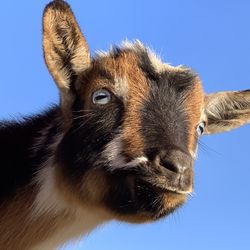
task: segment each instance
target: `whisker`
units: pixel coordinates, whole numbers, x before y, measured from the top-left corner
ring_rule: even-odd
[[[85,114],[78,116],[74,117],[73,120],[81,119],[87,117],[94,114],[89,113],[87,114]]]
[[[82,110],[78,110],[72,111],[72,113],[76,113],[87,112],[92,112],[94,110],[80,109]]]
[[[81,126],[79,126],[72,131],[71,133],[74,133],[81,129],[82,127],[86,125],[86,123],[90,122],[88,121],[92,119],[92,116],[89,116],[88,118],[83,121],[80,125]]]
[[[199,148],[202,149],[200,150],[206,153],[210,153],[215,154],[218,156],[222,156],[219,152],[209,146],[203,142],[202,141],[198,141]]]

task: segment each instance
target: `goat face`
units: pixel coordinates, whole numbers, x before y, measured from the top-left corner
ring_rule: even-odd
[[[186,67],[172,67],[163,63],[148,49],[139,42],[125,44],[119,48],[114,48],[108,53],[102,53],[91,59],[86,41],[81,32],[68,5],[63,1],[57,0],[48,5],[44,12],[43,25],[44,36],[43,41],[45,60],[50,71],[61,92],[61,108],[64,119],[64,134],[56,150],[56,161],[58,176],[61,188],[81,202],[104,209],[110,212],[114,218],[132,222],[141,222],[157,219],[170,213],[184,202],[188,194],[192,191],[193,179],[193,162],[196,150],[197,139],[203,132],[210,133],[220,132],[231,129],[250,121],[242,114],[250,111],[250,92],[242,92],[222,93],[208,96],[204,96],[199,77]],[[230,110],[231,116],[225,116]]]

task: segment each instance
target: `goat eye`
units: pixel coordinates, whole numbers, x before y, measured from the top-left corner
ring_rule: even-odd
[[[206,124],[203,120],[203,122],[200,122],[197,127],[196,129],[198,137],[199,136],[200,136],[204,133]]]
[[[95,104],[103,105],[108,104],[111,100],[111,93],[109,91],[102,89],[103,90],[98,90],[93,93],[92,98],[92,102]]]

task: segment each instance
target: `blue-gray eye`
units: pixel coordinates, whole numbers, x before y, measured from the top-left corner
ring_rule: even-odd
[[[203,120],[203,122],[200,122],[197,127],[196,129],[198,137],[199,136],[200,136],[204,133],[206,124]]]
[[[93,104],[103,105],[108,104],[111,100],[111,93],[108,91],[104,89],[100,89],[102,90],[98,90],[94,92],[92,96],[92,100]]]

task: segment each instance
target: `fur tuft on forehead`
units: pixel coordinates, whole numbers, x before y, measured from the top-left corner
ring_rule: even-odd
[[[125,52],[128,51],[134,52],[135,54],[139,56],[142,54],[147,54],[155,71],[159,73],[163,72],[167,70],[181,70],[183,67],[180,65],[175,67],[163,62],[160,57],[155,51],[148,47],[143,44],[140,40],[137,39],[132,41],[126,40],[122,41],[120,46],[111,46],[109,51],[108,52],[100,50],[96,52],[97,58],[110,57],[116,57]]]
[[[97,51],[95,60],[107,58],[111,58],[115,59],[125,53],[132,53],[136,57],[139,64],[143,70],[149,78],[153,78],[160,77],[158,76],[167,72],[179,77],[178,78],[189,82],[193,82],[191,78],[195,79],[198,76],[188,68],[182,65],[172,66],[171,64],[163,62],[161,58],[155,51],[148,47],[143,44],[140,40],[137,39],[132,41],[126,40],[122,41],[120,45],[118,46],[115,45],[111,46],[109,51]]]
[[[131,51],[138,52],[147,50],[147,47],[144,46],[142,42],[136,39],[136,40],[133,41],[125,40],[120,43],[122,44],[118,46],[116,45],[111,45],[109,51],[105,51],[101,50],[97,51],[97,53],[96,53],[98,57],[107,57],[112,56],[112,57],[117,55],[124,51]]]

